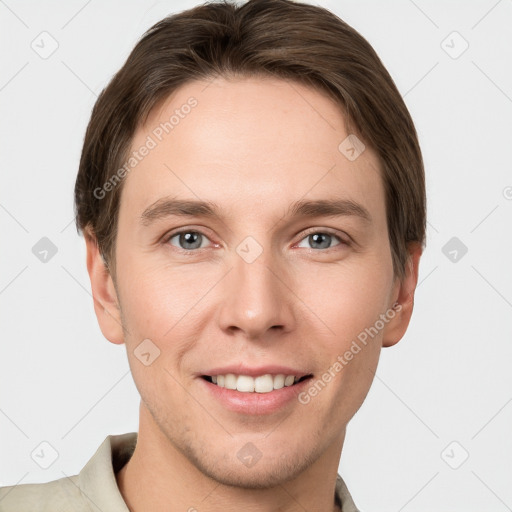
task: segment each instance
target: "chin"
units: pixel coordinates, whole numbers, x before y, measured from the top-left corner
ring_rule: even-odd
[[[175,424],[169,421],[170,414],[152,415],[156,424],[172,446],[194,467],[203,475],[219,484],[246,489],[271,489],[293,480],[306,470],[319,459],[329,443],[328,438],[313,428],[315,435],[307,435],[305,430],[288,429],[283,426],[267,433],[243,432],[231,436],[221,429],[214,429],[197,428],[197,421],[192,421],[184,428],[177,429]],[[183,418],[184,423],[187,424],[187,418]]]
[[[302,453],[294,452],[291,458],[282,456],[281,460],[274,458],[267,460],[263,457],[251,467],[244,466],[236,456],[228,460],[224,455],[221,461],[215,460],[211,457],[206,460],[189,455],[189,460],[205,475],[214,481],[227,486],[248,489],[258,490],[275,488],[295,478],[304,471],[311,464],[311,460]]]

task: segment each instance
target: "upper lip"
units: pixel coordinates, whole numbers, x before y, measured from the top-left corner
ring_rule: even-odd
[[[200,373],[201,376],[211,376],[231,374],[240,375],[245,375],[255,377],[267,374],[276,375],[280,374],[289,375],[293,375],[298,378],[312,374],[310,372],[295,368],[288,367],[280,365],[268,365],[255,367],[255,366],[250,367],[241,363],[233,365],[213,368]]]

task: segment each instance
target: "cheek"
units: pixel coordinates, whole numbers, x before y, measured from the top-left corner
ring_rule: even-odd
[[[216,275],[205,275],[205,269],[193,268],[193,265],[176,267],[162,262],[154,263],[135,258],[123,258],[123,273],[120,279],[122,286],[120,294],[124,323],[128,331],[125,341],[132,367],[140,374],[142,370],[136,358],[137,348],[142,341],[148,339],[156,345],[159,355],[153,364],[157,367],[167,368],[177,378],[182,378],[180,369],[184,362],[184,357],[193,348],[212,315],[212,311],[208,309],[208,302],[205,297],[218,279]],[[141,377],[146,378],[144,373]]]
[[[159,263],[152,264],[150,258],[140,257],[139,258],[127,256],[119,259],[120,288],[121,302],[125,318],[138,331],[142,333],[151,333],[158,337],[164,336],[174,324],[191,310],[197,300],[197,295],[201,293],[201,287],[207,289],[204,283],[197,276],[185,271],[181,268]]]
[[[335,350],[341,350],[355,338],[358,334],[374,324],[379,317],[388,307],[387,302],[392,284],[391,271],[384,263],[382,259],[374,258],[371,255],[352,265],[342,263],[338,266],[318,268],[314,274],[304,272],[308,276],[307,280],[301,279],[297,280],[297,296],[303,299],[308,308],[317,314],[319,320],[315,324],[321,327],[328,339],[332,339],[331,353]]]
[[[162,400],[160,392],[167,402],[180,394],[180,384],[182,377],[177,367],[185,353],[189,350],[197,336],[197,318],[200,313],[194,306],[197,302],[197,290],[188,277],[178,270],[149,264],[135,258],[124,258],[120,267],[120,281],[122,285],[119,291],[124,324],[128,331],[125,341],[128,357],[134,380],[141,396],[147,404],[158,404]]]
[[[325,380],[330,379],[328,386],[332,386],[326,396],[330,395],[333,402],[332,410],[336,412],[338,420],[348,421],[362,404],[372,383],[380,355],[382,332],[381,315],[389,308],[387,303],[392,282],[392,271],[383,259],[375,258],[373,262],[369,260],[359,266],[353,266],[350,270],[336,272],[331,275],[329,291],[320,298],[317,306],[322,315],[322,319],[335,333],[325,338],[325,367],[330,370],[330,375],[324,375]]]

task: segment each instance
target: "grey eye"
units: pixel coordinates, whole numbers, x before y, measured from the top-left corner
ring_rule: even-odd
[[[185,250],[190,250],[197,249],[202,247],[202,243],[206,237],[201,233],[194,231],[182,231],[171,236],[168,241],[173,245]],[[178,246],[170,241],[177,238],[178,242]]]
[[[311,233],[302,240],[306,240],[310,244],[310,248],[317,249],[327,249],[331,247],[331,243],[334,238],[340,240],[339,237],[332,234],[318,231],[319,232]],[[300,248],[305,246],[302,246],[299,244]],[[337,243],[333,245],[338,245]]]

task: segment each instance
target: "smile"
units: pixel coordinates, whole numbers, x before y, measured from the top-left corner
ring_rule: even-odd
[[[267,393],[287,387],[292,386],[312,376],[310,375],[299,377],[293,375],[277,374],[276,375],[268,374],[253,377],[248,375],[236,375],[232,373],[222,375],[202,376],[205,380],[218,386],[219,387],[231,390],[236,390],[243,393]]]

